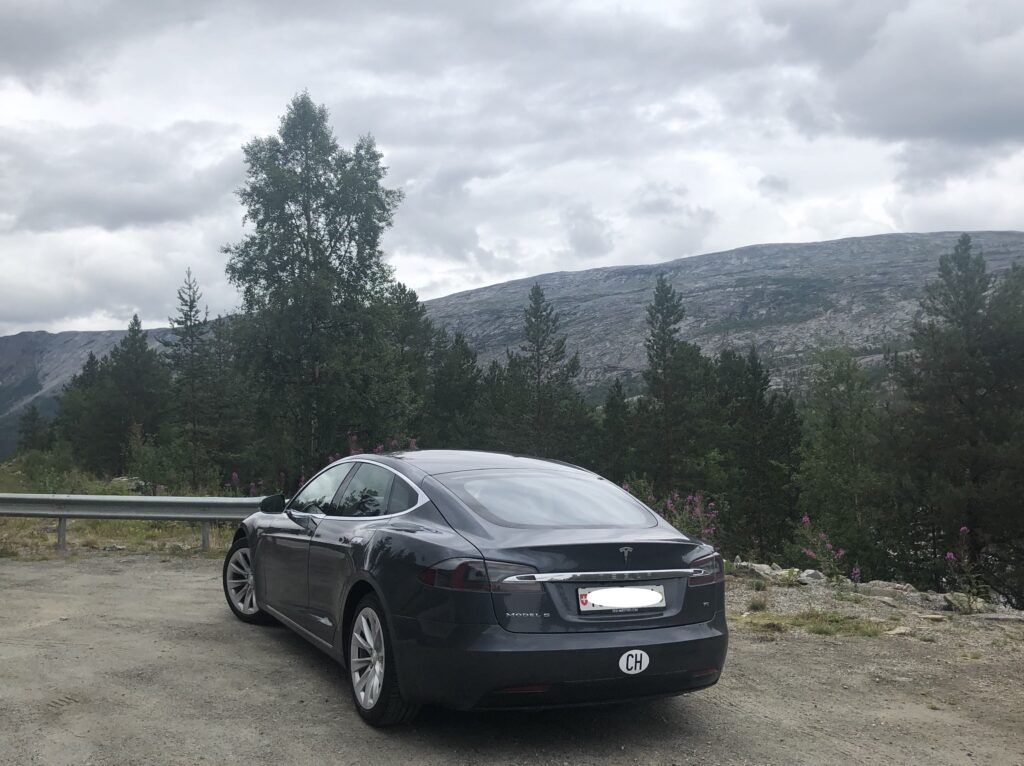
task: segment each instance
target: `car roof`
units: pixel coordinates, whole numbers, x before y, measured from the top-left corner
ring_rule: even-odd
[[[380,456],[414,468],[431,476],[447,473],[472,470],[528,468],[538,470],[570,472],[588,472],[576,466],[557,461],[510,454],[467,450],[418,450],[390,453]],[[378,456],[366,455],[365,458],[372,459]]]

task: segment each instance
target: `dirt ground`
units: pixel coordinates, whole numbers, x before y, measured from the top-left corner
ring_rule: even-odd
[[[113,554],[41,561],[0,559],[0,764],[378,764],[691,764],[1024,764],[1024,624],[987,623],[965,616],[930,622],[913,610],[879,605],[886,626],[909,625],[911,635],[826,636],[756,624],[741,615],[753,594],[747,583],[732,584],[729,610],[735,613],[729,659],[721,682],[711,690],[684,697],[636,705],[536,713],[457,713],[429,708],[409,727],[380,731],[365,726],[352,710],[346,680],[330,660],[284,628],[248,626],[233,619],[222,599],[218,560]],[[812,596],[768,592],[769,609],[788,610],[787,601]],[[874,604],[843,601],[829,605],[869,617]]]

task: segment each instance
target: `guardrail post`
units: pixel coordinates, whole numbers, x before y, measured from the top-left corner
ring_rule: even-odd
[[[67,519],[63,517],[58,518],[57,531],[57,549],[60,551],[66,551],[67,549],[66,535],[67,527]]]
[[[209,522],[203,521],[200,526],[201,538],[201,551],[205,552],[209,550],[209,533],[210,527]]]

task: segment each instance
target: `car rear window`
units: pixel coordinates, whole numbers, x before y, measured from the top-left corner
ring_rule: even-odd
[[[485,519],[501,526],[530,528],[541,527],[561,528],[568,527],[593,528],[637,528],[654,526],[657,522],[653,514],[630,495],[607,480],[584,474],[572,474],[565,471],[510,470],[478,470],[438,475],[434,477],[462,500],[466,505]]]

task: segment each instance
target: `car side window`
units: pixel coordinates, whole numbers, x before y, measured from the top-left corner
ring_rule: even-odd
[[[352,517],[370,517],[384,514],[395,476],[391,471],[368,463],[362,463],[337,502],[337,515]]]
[[[337,512],[332,503],[340,487],[353,468],[354,463],[342,463],[327,469],[317,476],[301,489],[291,502],[290,508],[296,511],[308,513],[320,513],[331,514]]]
[[[388,503],[387,510],[387,514],[396,514],[410,509],[418,502],[418,495],[415,489],[406,482],[400,479],[396,479],[394,483]]]

